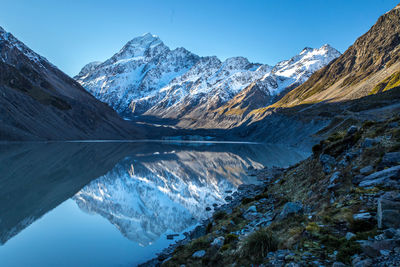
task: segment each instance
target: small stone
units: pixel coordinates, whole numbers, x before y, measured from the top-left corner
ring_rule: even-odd
[[[400,152],[389,152],[384,155],[380,164],[380,167],[383,168],[388,167],[392,167],[400,164]]]
[[[210,207],[206,207],[205,210],[207,211],[211,211],[211,208]]]
[[[361,261],[362,261],[362,258],[357,254],[353,256],[352,257],[352,262],[351,262],[353,266],[354,266]]]
[[[278,250],[276,253],[276,258],[280,260],[284,260],[286,255],[287,255],[287,251],[285,250]]]
[[[353,125],[349,127],[347,131],[347,134],[350,135],[351,135],[357,132],[358,131],[358,127],[354,125]]]
[[[336,186],[340,184],[338,183],[340,178],[341,173],[339,171],[335,171],[337,172],[334,172],[330,178],[329,182],[330,182],[328,186],[328,189],[332,189],[336,187],[338,187]]]
[[[391,251],[389,250],[380,250],[380,254],[384,256],[389,256]]]
[[[298,263],[294,262],[290,262],[286,264],[285,267],[299,267],[302,266]]]
[[[363,212],[365,213],[354,214],[353,217],[354,220],[364,221],[368,220],[372,218],[371,214],[368,212]]]
[[[397,246],[398,246],[399,240],[387,239],[385,240],[378,240],[380,241],[374,240],[375,241],[364,240],[360,241],[360,245],[363,251],[367,256],[372,257],[376,257],[380,255],[380,251],[383,250],[387,250],[391,251],[392,250]]]
[[[286,260],[284,261],[291,261],[295,259],[294,255],[288,254],[290,255],[286,255],[284,259]]]
[[[356,174],[352,180],[352,183],[357,185],[358,184],[362,181],[363,181],[363,180],[365,176],[360,174],[357,175]]]
[[[388,200],[382,197],[378,199],[377,212],[377,216],[378,228],[389,228],[391,227],[396,228],[400,228],[400,202]]]
[[[332,267],[345,267],[346,265],[341,262],[334,262],[332,265]]]
[[[338,162],[338,164],[339,166],[345,168],[343,167],[347,167],[349,163],[348,162],[345,158],[341,160]]]
[[[397,122],[392,122],[388,124],[388,127],[391,128],[395,128],[399,127],[399,123]]]
[[[379,142],[377,139],[367,138],[365,138],[361,146],[364,148],[371,148],[371,147]]]
[[[363,187],[375,186],[380,185],[388,187],[394,187],[394,188],[398,187],[398,181],[397,181],[400,177],[400,165],[376,172],[367,176],[363,178],[359,185]]]
[[[233,200],[232,196],[229,196],[225,197],[226,202],[227,201],[229,201]]]
[[[372,261],[371,259],[367,259],[365,260],[361,260],[358,262],[352,265],[355,267],[372,267]]]
[[[303,206],[301,203],[297,202],[289,202],[285,204],[279,216],[280,219],[284,219],[291,215],[303,213]]]
[[[376,236],[375,235],[374,240],[378,240],[378,241],[386,239],[385,235],[383,234],[381,234]]]
[[[252,205],[254,206],[250,206],[247,210],[246,213],[249,212],[257,212],[256,206]]]
[[[337,183],[340,178],[340,173],[341,172],[338,171],[334,172],[330,178],[330,182],[331,184],[333,183]]]
[[[349,240],[353,237],[356,236],[354,233],[348,232],[345,237],[348,241]]]
[[[197,251],[194,253],[192,255],[193,258],[200,258],[204,257],[206,253],[205,250],[199,250],[201,251]]]
[[[336,163],[336,159],[331,156],[326,154],[321,154],[319,159],[322,165],[323,169],[323,171],[327,174],[331,172],[332,170],[333,165],[337,164]]]
[[[384,234],[386,238],[390,239],[394,237],[397,233],[397,231],[395,229],[391,228],[384,230]]]
[[[365,168],[360,169],[360,173],[364,175],[367,175],[371,173],[374,169],[373,167],[369,165],[370,166],[363,167]]]
[[[225,239],[225,238],[221,236],[216,238],[215,238],[211,244],[211,246],[214,246],[218,248],[222,247],[224,243]]]

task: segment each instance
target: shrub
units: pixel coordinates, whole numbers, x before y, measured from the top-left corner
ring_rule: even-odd
[[[314,155],[318,155],[322,150],[322,144],[320,143],[318,144],[317,144],[312,147],[312,151]]]
[[[206,233],[211,233],[212,232],[212,228],[213,226],[211,222],[209,223],[208,224],[206,228]]]
[[[221,247],[221,251],[225,251],[229,249],[230,249],[231,245],[229,244],[225,244]]]
[[[195,252],[199,250],[206,249],[210,246],[210,243],[206,236],[202,236],[204,237],[201,237],[192,241],[188,246],[187,249],[190,253],[190,255]]]
[[[238,235],[234,234],[227,234],[225,237],[225,239],[224,244],[228,244],[236,241],[237,239],[238,241]]]
[[[311,233],[318,233],[320,230],[320,228],[317,223],[313,222],[311,222],[306,226],[306,230]]]
[[[346,134],[345,132],[336,132],[332,134],[328,137],[328,141],[333,142],[343,139]]]
[[[242,200],[242,204],[245,205],[250,203],[256,200],[253,198],[245,198]]]
[[[374,125],[376,123],[372,121],[365,121],[362,126],[362,128],[364,128],[365,129],[370,127]]]
[[[219,221],[217,220],[221,220],[225,218],[226,218],[227,215],[225,211],[218,211],[214,213],[213,216],[214,220]]]
[[[343,242],[342,243],[338,251],[337,257],[336,259],[341,262],[346,263],[351,263],[351,257],[356,254],[358,254],[361,252],[361,248],[359,244],[353,241],[347,241],[347,240]]]
[[[266,256],[268,252],[272,251],[276,251],[278,246],[278,241],[272,233],[272,232],[264,228],[255,232],[251,234],[245,239],[244,239],[243,243],[241,247],[241,253],[243,257],[247,257],[255,261],[260,262]]]

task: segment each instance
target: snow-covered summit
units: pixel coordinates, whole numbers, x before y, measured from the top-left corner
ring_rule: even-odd
[[[151,57],[156,55],[157,53],[161,53],[169,50],[157,36],[148,33],[138,37],[137,37],[128,42],[117,54],[111,58],[117,60],[133,58]]]
[[[316,71],[327,65],[330,62],[341,55],[338,51],[327,44],[326,44],[321,47],[316,49],[306,47],[297,55],[288,60],[280,62],[274,67],[272,71],[263,78],[263,80],[268,79],[268,77],[274,76],[283,77],[287,79],[286,83],[282,86],[280,88],[276,88],[276,93],[280,93],[287,87],[292,85],[296,83],[299,84],[303,83]]]
[[[75,79],[97,98],[109,104],[119,113],[125,117],[142,114],[161,117],[178,118],[189,115],[193,118],[198,114],[216,109],[231,99],[237,94],[254,82],[263,83],[262,87],[272,96],[280,93],[290,86],[300,84],[307,80],[312,73],[326,65],[341,54],[327,44],[318,49],[306,48],[299,54],[289,60],[283,61],[272,67],[265,64],[252,63],[245,57],[235,57],[229,58],[222,62],[216,57],[200,57],[183,48],[177,48],[172,50],[161,41],[159,37],[148,33],[131,40],[117,53],[105,62],[86,65]]]

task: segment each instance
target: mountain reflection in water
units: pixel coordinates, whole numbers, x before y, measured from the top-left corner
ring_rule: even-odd
[[[89,214],[97,214],[105,218],[116,227],[123,236],[141,246],[150,246],[168,232],[180,233],[211,214],[204,209],[215,203],[219,205],[225,202],[226,191],[234,191],[240,184],[254,182],[256,178],[245,175],[248,167],[261,168],[265,166],[288,166],[303,159],[308,155],[284,146],[253,144],[198,144],[160,143],[54,143],[4,144],[0,145],[0,241],[0,256],[2,247],[7,247],[7,242],[16,235],[23,234],[24,230],[45,214],[71,198],[76,202],[80,209]]]

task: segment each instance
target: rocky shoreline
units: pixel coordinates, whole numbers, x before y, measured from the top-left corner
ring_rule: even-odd
[[[274,168],[259,170],[249,170],[249,175],[256,175],[262,183],[255,185],[242,185],[227,199],[228,203],[216,208],[212,218],[204,221],[185,237],[160,253],[156,258],[140,266],[249,266],[255,265],[263,266],[400,266],[400,118],[396,117],[389,120],[377,122],[366,122],[361,126],[352,126],[345,131],[335,133],[313,147],[313,156],[287,169]]]
[[[254,197],[262,192],[265,188],[265,184],[262,183],[258,184],[243,184],[238,187],[237,191],[227,193],[232,193],[232,195],[226,197],[227,203],[223,205],[219,206],[214,206],[214,211],[213,216],[202,221],[192,231],[184,233],[185,238],[177,241],[157,254],[157,257],[147,262],[140,265],[138,265],[142,267],[149,266],[160,266],[164,262],[168,260],[172,255],[175,249],[183,245],[187,244],[193,240],[206,235],[207,230],[207,226],[213,221],[213,217],[216,214],[219,212],[228,213],[232,213],[232,210],[240,205],[241,205],[243,199],[250,197]],[[252,176],[256,175],[262,171],[258,170],[249,170],[252,172]],[[206,207],[206,210],[211,210],[211,207]]]

